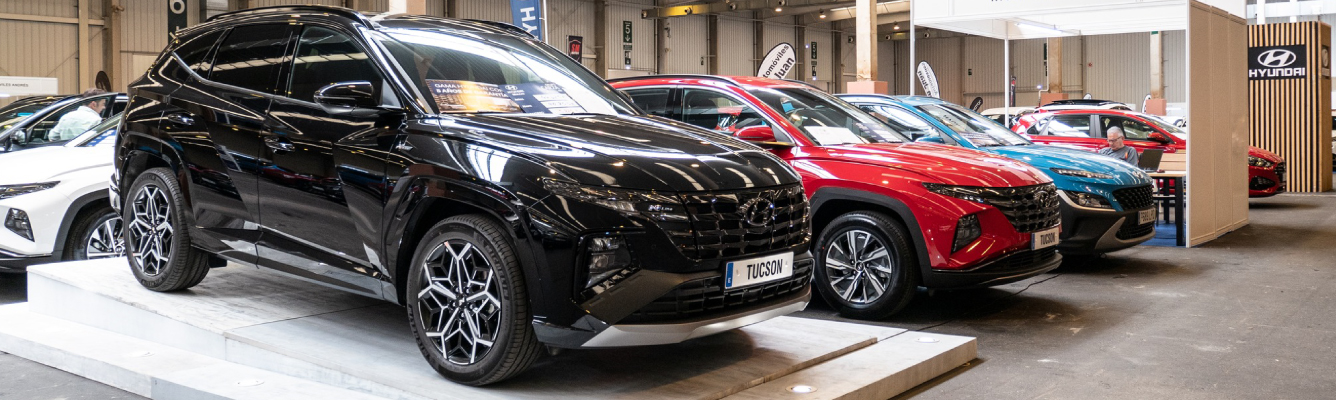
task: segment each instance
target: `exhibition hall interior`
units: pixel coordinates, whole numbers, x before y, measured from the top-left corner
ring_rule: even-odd
[[[1336,394],[1336,294],[1336,113],[1332,79],[1334,0],[11,0],[0,6],[0,399],[450,399],[1318,399]]]

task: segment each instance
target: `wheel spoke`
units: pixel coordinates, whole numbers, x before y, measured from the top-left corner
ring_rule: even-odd
[[[826,257],[826,266],[831,267],[835,269],[845,271],[853,269],[854,267],[845,262],[834,257]]]
[[[865,262],[870,261],[876,260],[880,258],[888,256],[888,249],[883,246],[876,250],[869,252],[866,257],[861,260]]]

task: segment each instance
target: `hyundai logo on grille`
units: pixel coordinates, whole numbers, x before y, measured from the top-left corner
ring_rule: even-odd
[[[739,212],[747,224],[754,226],[764,226],[769,224],[774,218],[775,207],[773,201],[770,200],[768,195],[762,195],[746,201],[740,208]]]
[[[1307,76],[1306,50],[1304,45],[1293,45],[1289,46],[1265,46],[1249,48],[1249,80],[1278,79],[1292,79],[1303,78]]]
[[[1287,50],[1279,49],[1275,49],[1264,52],[1258,57],[1258,63],[1271,68],[1279,68],[1288,66],[1294,63],[1298,59],[1295,53]]]

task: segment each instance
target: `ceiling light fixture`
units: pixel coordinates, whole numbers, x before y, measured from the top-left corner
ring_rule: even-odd
[[[819,12],[819,16],[817,16],[821,19],[826,19],[827,17],[825,10],[820,10]]]
[[[893,25],[893,30],[900,30],[901,28],[898,22]]]

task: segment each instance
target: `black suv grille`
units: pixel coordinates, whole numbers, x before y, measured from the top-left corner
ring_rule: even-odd
[[[687,194],[681,195],[689,218],[689,223],[660,224],[685,256],[698,260],[734,257],[787,248],[801,243],[808,239],[809,211],[808,202],[800,184],[787,187],[735,192],[722,192]]]
[[[1058,225],[1060,221],[1059,205],[1060,201],[1054,184],[1048,183],[1034,186],[1003,188],[986,188],[982,193],[986,203],[999,209],[1007,218],[1017,231],[1025,233],[1038,231]]]
[[[1115,190],[1113,193],[1114,198],[1121,206],[1123,210],[1134,210],[1147,208],[1153,205],[1152,188],[1150,185]]]
[[[698,279],[686,282],[632,314],[624,318],[616,323],[650,323],[706,317],[725,312],[731,309],[749,305],[801,291],[810,283],[813,263],[810,259],[799,263],[795,263],[793,276],[787,279],[754,286],[724,290],[723,286],[724,282],[722,275]]]
[[[1127,222],[1122,225],[1116,235],[1116,238],[1126,240],[1141,237],[1154,231],[1154,222],[1141,225],[1135,225],[1133,224],[1135,216],[1129,216]]]

